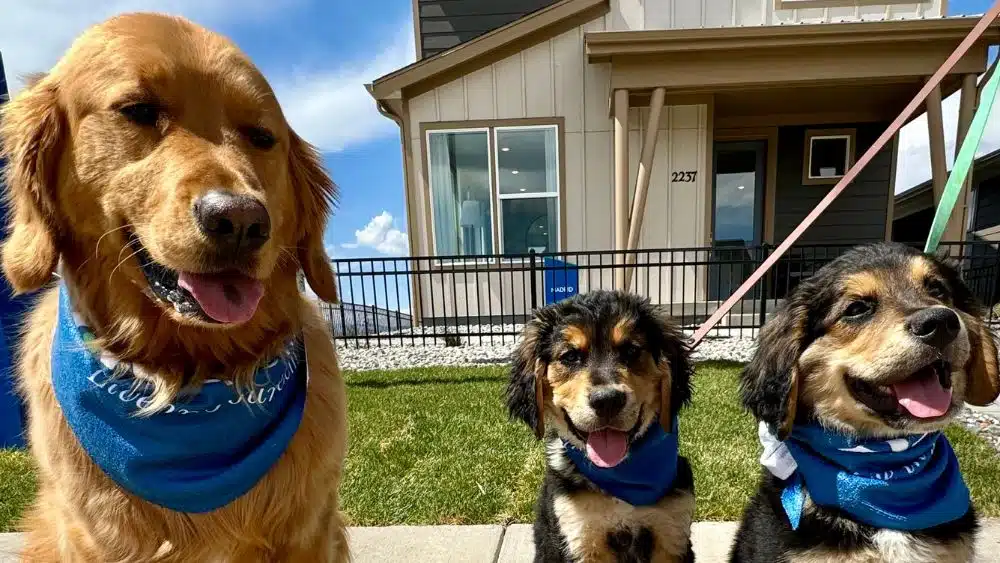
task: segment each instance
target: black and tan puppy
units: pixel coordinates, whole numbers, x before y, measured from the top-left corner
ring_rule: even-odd
[[[730,557],[733,562],[862,562],[939,563],[972,561],[978,522],[955,456],[942,430],[965,403],[988,404],[998,396],[997,348],[977,303],[952,263],[900,244],[880,243],[853,249],[801,283],[762,330],[756,354],[741,378],[742,401],[760,422],[764,470],[758,492],[747,507]]]
[[[545,443],[548,465],[537,503],[534,533],[537,562],[655,562],[694,561],[689,538],[694,508],[693,474],[686,459],[677,455],[677,412],[690,398],[690,363],[680,332],[647,301],[633,295],[601,291],[577,296],[538,311],[524,329],[523,339],[516,352],[506,399],[512,417],[524,421]]]

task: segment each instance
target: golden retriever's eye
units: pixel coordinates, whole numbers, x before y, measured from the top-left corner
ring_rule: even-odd
[[[583,362],[584,354],[582,351],[575,349],[570,349],[559,356],[559,362],[565,365],[577,365]]]
[[[124,106],[119,109],[120,113],[135,124],[143,126],[155,126],[161,115],[162,111],[160,107],[151,103],[135,103]]]
[[[639,356],[641,352],[641,348],[637,345],[633,343],[624,343],[619,349],[619,353],[621,360],[625,363],[629,363],[635,361]]]
[[[868,299],[860,299],[852,302],[845,310],[843,314],[843,317],[849,320],[860,320],[874,312],[875,308],[875,301]]]
[[[936,279],[930,278],[925,280],[924,285],[925,289],[930,296],[934,298],[942,301],[949,298],[949,292],[944,283]]]
[[[253,146],[261,150],[269,150],[276,144],[276,140],[273,134],[269,131],[260,127],[247,127],[242,130],[244,135]]]

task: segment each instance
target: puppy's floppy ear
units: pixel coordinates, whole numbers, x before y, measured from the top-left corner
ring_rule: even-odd
[[[1000,396],[1000,373],[998,373],[998,350],[991,331],[977,318],[971,319],[967,315],[964,320],[970,344],[970,356],[965,369],[968,378],[966,396],[966,402],[973,405],[982,406],[990,404]]]
[[[649,343],[657,366],[662,375],[660,387],[660,406],[659,421],[667,433],[672,431],[672,418],[682,407],[690,402],[691,392],[691,382],[693,369],[690,359],[690,350],[686,343],[682,334],[670,318],[663,313],[656,310],[648,303],[644,303],[645,313],[652,321],[645,337]]]
[[[795,417],[799,390],[799,371],[797,366],[805,336],[808,313],[806,306],[799,301],[788,301],[763,327],[757,341],[757,348],[751,361],[742,371],[740,385],[740,393],[743,406],[759,420],[768,424],[780,440],[784,440],[790,434]]]
[[[326,220],[337,197],[336,186],[323,167],[318,151],[300,137],[293,131],[289,130],[290,134],[289,161],[289,171],[298,201],[300,222],[298,229],[297,256],[307,282],[319,298],[328,303],[336,303],[338,299],[336,283],[330,260],[326,254],[323,241]]]
[[[511,371],[506,393],[506,403],[511,418],[520,420],[529,426],[537,438],[541,439],[545,435],[544,414],[544,406],[547,395],[547,377],[548,363],[541,356],[541,333],[545,326],[543,321],[536,317],[525,326],[522,336],[522,341],[514,352]]]
[[[36,290],[50,280],[59,258],[57,242],[59,232],[55,202],[60,162],[67,125],[59,105],[56,85],[49,79],[37,80],[0,109],[0,156],[8,161],[5,175],[6,197],[9,213],[8,235],[2,249],[2,263],[4,272],[17,294]]]

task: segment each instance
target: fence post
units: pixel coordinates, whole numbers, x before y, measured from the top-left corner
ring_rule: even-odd
[[[762,327],[766,321],[767,296],[768,282],[773,272],[769,272],[761,278],[760,293],[760,307],[758,329]],[[761,246],[761,265],[767,259],[769,252],[769,244],[765,242]]]
[[[998,277],[1000,277],[1000,245],[998,245],[995,256],[993,266],[990,270],[992,274],[990,278],[991,281],[988,294],[989,294],[988,303],[986,304],[989,308],[989,312],[987,316],[987,322],[993,321],[995,317],[995,310],[996,288],[998,284]]]
[[[534,249],[529,250],[530,271],[530,276],[531,308],[533,313],[537,308],[537,286],[536,275],[537,271],[536,260],[536,253]]]

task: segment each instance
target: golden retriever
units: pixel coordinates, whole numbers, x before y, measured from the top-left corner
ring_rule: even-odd
[[[298,290],[299,270],[322,300],[336,300],[335,279],[322,244],[322,232],[336,192],[315,150],[291,130],[265,78],[231,41],[181,18],[139,13],[116,16],[85,31],[49,73],[33,81],[7,104],[0,121],[1,154],[9,160],[6,194],[12,210],[12,227],[1,252],[4,272],[18,293],[46,287],[27,321],[17,374],[29,411],[29,442],[38,466],[40,495],[24,522],[26,561],[277,561],[340,562],[350,558],[337,495],[347,444],[346,397],[332,338],[318,311]],[[295,341],[303,342],[309,378],[301,377],[300,421],[272,462],[243,494],[215,509],[192,512],[173,510],[135,494],[115,480],[83,445],[54,384],[53,358],[64,352],[58,333],[62,292],[95,339],[89,344],[96,355],[131,368],[131,390],[147,389],[130,424],[152,424],[183,412],[187,394],[221,382],[231,388],[234,397],[254,396],[256,373]],[[240,439],[205,417],[201,435],[224,442]],[[61,280],[52,285],[57,265]]]

